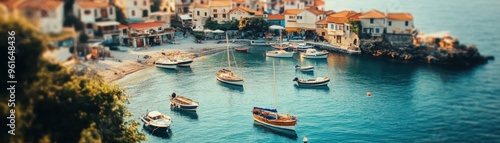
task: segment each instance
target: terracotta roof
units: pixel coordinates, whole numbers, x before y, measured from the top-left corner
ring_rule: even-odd
[[[359,18],[360,15],[361,17],[361,13],[358,13],[354,11],[349,11],[345,10],[343,11],[342,11],[329,15],[329,17],[343,17],[357,21],[361,20]]]
[[[118,27],[118,29],[124,29],[128,27],[125,25],[120,24]]]
[[[327,17],[327,22],[330,23],[336,23],[340,24],[344,23],[348,23],[348,18],[344,17]]]
[[[107,2],[101,1],[97,2],[91,1],[83,1],[75,3],[81,8],[102,8],[110,6]]]
[[[248,8],[239,6],[237,7],[235,7],[228,12],[229,13],[231,13],[236,10],[241,10],[248,13],[253,13],[254,11]]]
[[[29,0],[11,0],[9,1],[1,1],[3,4],[4,2],[7,7],[18,9],[26,9],[45,10],[52,10],[62,6],[63,2],[62,1],[52,0],[31,1]]]
[[[369,18],[385,18],[385,14],[382,12],[376,10],[372,10],[368,12],[358,17],[362,19]]]
[[[303,11],[304,10],[298,9],[287,9],[289,10],[285,10],[284,13],[286,15],[295,15]]]
[[[285,18],[285,16],[283,15],[275,14],[271,14],[267,16],[267,19],[270,20],[284,20]]]
[[[141,23],[133,23],[129,24],[129,27],[135,29],[140,29],[155,28],[162,26],[166,23],[164,22],[145,22]]]
[[[413,18],[412,14],[408,13],[388,13],[387,16],[388,19],[393,20],[413,20]]]
[[[282,0],[286,2],[298,1],[300,0]]]
[[[315,0],[314,2],[314,6],[324,6],[325,4],[326,3],[322,0]]]
[[[245,2],[243,1],[245,0],[232,0],[232,2],[241,3]]]
[[[305,10],[309,11],[315,15],[318,15],[323,14],[326,12],[324,11],[318,10],[314,8],[309,8]]]
[[[263,12],[259,11],[258,11],[254,13],[254,16],[263,16]]]
[[[314,24],[327,24],[328,23],[327,18],[324,19],[319,21]]]
[[[209,5],[212,7],[231,7],[232,4],[230,0],[212,0]]]

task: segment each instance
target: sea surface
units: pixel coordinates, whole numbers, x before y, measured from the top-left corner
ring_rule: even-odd
[[[299,119],[296,132],[289,132],[267,128],[255,123],[252,118],[251,110],[254,106],[274,108],[273,58],[266,58],[263,53],[271,47],[250,47],[249,53],[232,52],[236,60],[233,64],[234,71],[246,79],[243,88],[220,84],[214,77],[218,69],[227,68],[226,52],[220,53],[195,61],[190,69],[167,70],[151,68],[128,75],[117,82],[130,96],[128,108],[135,115],[130,119],[139,121],[139,116],[149,111],[157,110],[171,117],[173,121],[170,135],[154,135],[145,131],[149,142],[273,142],[301,142],[304,135],[312,142],[500,142],[500,61],[500,23],[500,0],[438,0],[395,0],[359,1],[327,0],[327,8],[337,11],[348,9],[368,11],[373,8],[382,10],[387,9],[391,12],[409,12],[413,14],[416,26],[422,31],[428,33],[448,31],[462,43],[476,45],[482,54],[495,56],[497,60],[484,65],[473,67],[440,66],[414,63],[408,63],[368,56],[331,53],[326,60],[301,59],[297,54],[293,59],[274,59],[277,83],[277,108],[279,112],[297,115]],[[168,97],[172,92],[189,97],[201,103],[197,112],[181,112],[170,109]],[[330,76],[332,80],[327,88],[298,88],[292,80],[295,77],[308,78],[316,76]],[[312,75],[294,71],[294,65],[315,65],[315,70]],[[371,96],[367,97],[367,92],[371,92]]]

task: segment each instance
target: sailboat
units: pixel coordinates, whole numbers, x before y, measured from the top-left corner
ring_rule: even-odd
[[[234,85],[241,86],[243,85],[243,78],[233,73],[233,72],[231,69],[230,58],[228,42],[228,36],[226,32],[226,41],[227,55],[228,65],[228,69],[222,69],[218,71],[216,75],[216,79],[221,82]]]
[[[288,45],[283,45],[283,41],[282,34],[281,30],[286,28],[277,25],[273,25],[269,27],[271,28],[269,29],[279,29],[280,31],[280,33],[279,44],[270,45],[274,48],[280,50],[285,50],[291,47]]]
[[[274,94],[275,98],[274,100],[275,108],[273,109],[268,108],[254,107],[252,111],[253,117],[255,121],[268,126],[283,129],[289,130],[293,130],[294,131],[298,120],[298,116],[291,116],[291,115],[287,113],[286,115],[280,114],[278,112],[276,108],[277,104],[276,95],[276,74],[274,68],[274,58],[273,60],[273,66],[274,86]]]

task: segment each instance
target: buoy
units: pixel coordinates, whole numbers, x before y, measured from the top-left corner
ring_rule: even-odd
[[[371,97],[369,96],[371,96],[371,92],[367,92],[367,96]]]
[[[308,142],[308,140],[304,135],[303,142],[306,143]]]

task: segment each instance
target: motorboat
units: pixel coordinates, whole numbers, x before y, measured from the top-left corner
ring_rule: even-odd
[[[186,59],[180,59],[176,60],[178,68],[179,67],[190,67],[191,63],[193,63],[193,59],[189,58],[184,58]]]
[[[193,101],[193,100],[186,97],[179,95],[177,95],[174,93],[171,95],[170,102],[171,107],[183,110],[194,111],[196,112],[197,107],[199,106],[199,102]]]
[[[235,74],[230,70],[226,69],[222,69],[218,71],[216,75],[216,79],[221,82],[229,84],[234,85],[242,86],[243,84],[243,78],[240,77]]]
[[[289,114],[284,115],[278,113],[277,109],[270,109],[266,108],[254,107],[252,111],[254,120],[262,124],[272,127],[289,130],[294,130],[298,120],[298,116],[292,116]]]
[[[305,53],[303,55],[304,58],[317,59],[322,59],[327,58],[328,54],[328,52],[326,51],[317,51],[316,49],[312,48],[308,49],[307,49]]]
[[[170,117],[161,113],[158,111],[151,111],[150,113],[144,114],[140,117],[141,121],[144,123],[146,128],[150,130],[157,131],[159,130],[164,131],[168,131],[169,127],[170,128],[172,121]]]
[[[314,67],[312,66],[301,66],[297,65],[294,67],[298,70],[306,72],[313,71],[314,69]]]
[[[160,59],[155,62],[156,67],[168,69],[176,69],[178,63],[177,61],[173,61],[168,59]]]
[[[284,50],[273,50],[275,51],[270,51],[266,52],[266,56],[271,57],[289,58],[293,57],[293,56],[295,52],[288,52]]]
[[[296,46],[297,50],[302,51],[307,51],[305,50],[315,47],[311,45],[307,45],[306,43],[300,43]]]
[[[292,80],[296,82],[297,82],[298,86],[323,86],[328,84],[330,80],[331,79],[327,76],[325,77],[320,77],[309,79],[302,79],[297,77]]]

